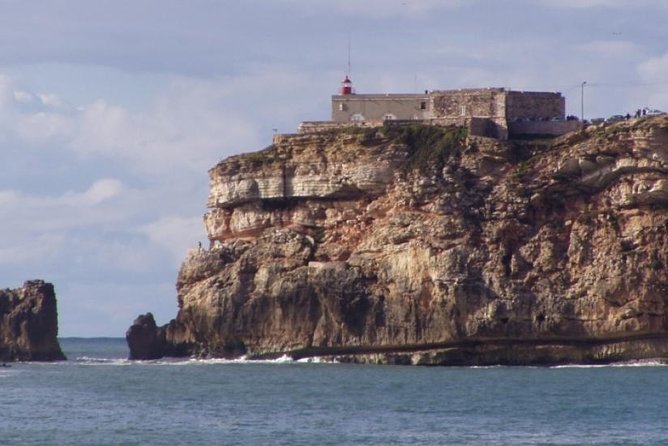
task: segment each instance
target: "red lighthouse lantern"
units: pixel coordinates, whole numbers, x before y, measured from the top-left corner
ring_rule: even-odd
[[[340,92],[341,95],[349,95],[353,94],[352,86],[352,82],[346,74],[344,81],[343,79],[342,84]]]

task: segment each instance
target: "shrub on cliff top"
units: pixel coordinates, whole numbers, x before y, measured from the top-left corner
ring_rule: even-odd
[[[411,125],[399,127],[386,127],[385,134],[392,139],[397,139],[408,147],[408,158],[404,167],[407,172],[417,170],[424,173],[442,170],[448,159],[453,155],[459,154],[468,132],[462,127],[441,127],[425,125]]]

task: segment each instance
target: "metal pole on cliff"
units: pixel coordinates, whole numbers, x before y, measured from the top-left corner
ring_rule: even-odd
[[[584,128],[585,123],[584,114],[584,88],[587,83],[587,81],[583,81],[581,84],[581,120],[583,128]]]

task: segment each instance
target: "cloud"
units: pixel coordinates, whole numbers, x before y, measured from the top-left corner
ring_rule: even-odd
[[[87,206],[96,205],[106,200],[117,196],[123,191],[124,187],[122,183],[115,179],[106,178],[95,181],[84,193],[75,193],[69,192],[62,197],[62,202],[72,206]]]
[[[618,9],[637,8],[643,6],[657,8],[665,7],[666,5],[663,0],[543,0],[543,3],[549,6],[557,8],[590,9],[588,8],[611,8]]]
[[[597,40],[580,45],[581,50],[591,55],[609,58],[614,58],[620,60],[626,58],[634,58],[641,57],[643,50],[639,45],[629,41],[607,40]]]
[[[262,96],[260,92],[252,101],[240,99],[239,84],[226,79],[212,81],[176,77],[142,109],[133,111],[128,107],[101,99],[73,106],[54,93],[33,91],[8,76],[0,76],[0,141],[0,159],[5,167],[0,182],[0,280],[7,285],[30,278],[41,278],[55,282],[57,286],[80,291],[83,282],[91,289],[98,285],[101,291],[111,282],[124,283],[135,290],[122,298],[128,303],[114,310],[126,313],[113,315],[113,323],[129,324],[139,311],[162,311],[151,307],[142,292],[151,282],[174,282],[178,266],[188,249],[196,247],[198,240],[205,240],[201,217],[206,202],[207,184],[206,171],[228,152],[257,148],[257,134],[250,118]],[[70,312],[64,319],[72,327],[82,327],[87,323],[79,319],[100,313],[105,306],[98,296],[69,294],[63,311]],[[74,312],[76,299],[89,302],[91,309],[87,315]],[[243,104],[230,114],[227,104]],[[246,79],[243,86],[252,89],[255,81]],[[167,297],[163,295],[150,297],[151,301]],[[98,328],[89,325],[88,334]],[[68,331],[72,334],[83,334],[87,332]],[[258,82],[267,82],[264,74]]]
[[[111,280],[80,280],[75,282],[55,283],[55,289],[58,300],[59,326],[59,336],[72,336],[91,335],[91,327],[95,327],[92,335],[116,337],[122,336],[138,315],[151,311],[159,324],[165,323],[176,316],[177,304],[173,281],[154,280],[145,283]]]
[[[356,16],[362,15],[372,18],[384,18],[396,16],[401,17],[409,16],[416,17],[423,16],[438,10],[451,10],[473,2],[471,0],[467,2],[463,0],[367,0],[363,1],[349,0],[335,0],[327,2],[325,7],[313,1],[297,0],[285,0],[287,4],[297,5],[301,8],[305,8],[311,12],[318,10],[321,14],[324,9],[328,9],[333,10],[345,15]]]
[[[178,0],[91,2],[84,0],[54,0],[40,3],[12,1],[0,17],[0,39],[13,44],[0,47],[0,154],[3,170],[0,185],[0,283],[20,283],[27,277],[53,279],[65,302],[63,320],[69,334],[101,334],[92,318],[125,329],[139,311],[163,311],[174,316],[173,282],[182,255],[204,238],[202,220],[208,189],[207,169],[228,155],[256,150],[270,144],[272,131],[293,133],[301,120],[329,119],[329,97],[336,91],[345,67],[348,32],[353,37],[353,81],[360,92],[397,91],[488,86],[563,91],[570,109],[579,108],[580,81],[588,79],[586,114],[605,116],[645,103],[661,109],[663,82],[668,76],[668,56],[662,46],[666,4],[664,0],[515,0],[493,1],[465,0],[292,0],[227,2],[201,0],[196,7]],[[655,83],[638,94],[597,84]]]
[[[665,82],[668,77],[668,53],[663,54],[663,55],[651,58],[639,64],[637,70],[643,80],[649,82]]]
[[[28,194],[13,190],[0,190],[0,212],[3,216],[0,238],[0,264],[10,265],[27,264],[31,262],[38,263],[58,256],[62,251],[62,246],[71,236],[71,231],[75,231],[95,225],[101,227],[116,223],[124,218],[110,212],[114,206],[104,205],[106,201],[122,193],[125,187],[116,179],[99,179],[83,192],[68,191],[58,196],[36,195]]]
[[[230,92],[224,81],[212,81],[193,79],[175,78],[166,90],[155,98],[150,106],[139,112],[132,112],[125,107],[102,99],[73,107],[56,95],[47,93],[33,93],[19,87],[6,75],[0,78],[0,133],[11,143],[47,146],[56,144],[81,156],[115,160],[142,174],[161,175],[176,169],[204,173],[224,152],[232,153],[235,149],[257,145],[257,132],[249,109],[256,105],[250,103],[236,114],[224,104],[233,101],[237,91]]]
[[[195,248],[197,242],[203,242],[203,247],[208,249],[208,242],[204,240],[203,222],[201,217],[194,217],[188,218],[182,217],[168,216],[143,226],[141,229],[152,242],[162,247],[171,254],[174,264],[177,265],[184,259],[188,250]]]

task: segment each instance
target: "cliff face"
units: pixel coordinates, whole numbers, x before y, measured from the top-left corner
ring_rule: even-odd
[[[57,339],[58,329],[56,299],[53,285],[40,280],[26,281],[22,288],[14,290],[0,290],[0,361],[50,361],[66,359],[61,350]]]
[[[286,353],[293,356],[332,355],[348,360],[427,364],[456,364],[593,362],[665,356],[668,351],[668,118],[654,118],[572,133],[550,143],[511,142],[466,138],[460,130],[414,127],[285,136],[265,151],[228,158],[210,170],[211,192],[205,223],[213,248],[191,252],[181,268],[177,283],[179,314],[168,326],[155,329],[163,352],[217,356],[269,357]]]

